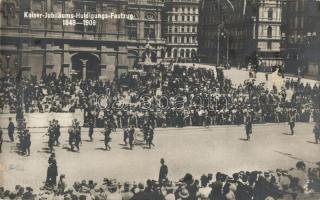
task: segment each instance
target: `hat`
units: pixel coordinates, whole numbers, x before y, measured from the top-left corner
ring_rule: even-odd
[[[130,185],[130,183],[128,182],[124,182],[124,187],[129,187]]]
[[[34,189],[30,187],[26,187],[26,190],[30,192],[34,191],[32,190]]]
[[[178,192],[179,197],[184,198],[188,198],[189,196],[189,191],[184,187],[180,189],[179,194]]]

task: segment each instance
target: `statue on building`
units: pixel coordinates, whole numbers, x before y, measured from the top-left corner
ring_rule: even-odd
[[[151,57],[152,53],[151,55],[152,48],[150,44],[149,39],[148,39],[146,44],[145,47],[144,56],[145,54],[144,62],[146,63],[150,63],[152,62]]]

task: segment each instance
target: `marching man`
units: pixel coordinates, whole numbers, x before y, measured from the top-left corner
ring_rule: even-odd
[[[288,116],[289,114],[288,119],[288,123],[290,127],[291,135],[294,135],[295,119],[295,114],[293,110],[289,110]]]
[[[247,112],[245,122],[245,127],[247,139],[248,141],[250,140],[250,136],[252,133],[252,118],[249,112]]]

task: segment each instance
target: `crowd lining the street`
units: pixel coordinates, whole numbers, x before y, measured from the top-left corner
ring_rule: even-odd
[[[58,169],[54,154],[49,157],[48,161],[49,165],[45,185],[38,190],[40,192],[33,192],[33,188],[29,187],[25,188],[18,184],[13,191],[7,190],[0,186],[0,198],[5,200],[12,199],[30,200],[37,199],[53,199],[57,200],[62,199],[82,200],[86,199],[95,200],[250,200],[248,199],[259,200],[294,199],[298,196],[305,195],[312,193],[317,194],[320,190],[320,162],[317,163],[318,167],[308,169],[303,161],[298,161],[295,168],[287,170],[278,169],[274,171],[242,171],[229,175],[219,172],[214,175],[209,173],[202,175],[199,179],[195,179],[190,173],[186,173],[183,178],[175,182],[168,179],[170,171],[162,158],[158,181],[149,179],[145,183],[127,182],[120,184],[116,179],[104,178],[102,184],[98,184],[92,180],[75,181],[73,185],[68,185],[66,180],[68,176],[61,174],[58,179]]]
[[[39,81],[23,80],[22,84],[16,85],[14,78],[8,75],[1,78],[0,96],[1,112],[18,112],[22,110],[27,113],[40,112],[73,112],[77,109],[85,110],[85,124],[92,120],[96,127],[102,127],[105,120],[110,119],[119,129],[131,126],[140,127],[147,121],[155,127],[174,127],[237,124],[243,124],[246,113],[250,113],[254,123],[268,123],[288,122],[288,112],[294,112],[295,120],[300,122],[319,121],[320,86],[316,84],[313,86],[289,79],[285,82],[284,87],[280,89],[275,87],[271,90],[267,89],[263,83],[257,84],[254,79],[249,79],[239,85],[233,85],[231,80],[225,77],[222,70],[217,70],[193,67],[175,66],[165,66],[161,64],[151,69],[146,69],[142,72],[124,74],[117,80],[112,81],[90,80],[84,80],[68,77],[63,74],[57,75],[53,73],[44,77]],[[23,103],[22,109],[19,105],[18,99],[22,99]],[[292,91],[292,95],[288,96],[288,90]]]

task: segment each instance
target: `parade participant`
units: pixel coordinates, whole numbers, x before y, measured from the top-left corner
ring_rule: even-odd
[[[123,137],[124,145],[127,146],[127,141],[129,137],[129,133],[130,129],[129,128],[125,128],[127,129],[124,129],[123,133]]]
[[[49,188],[56,186],[56,179],[58,175],[58,169],[56,161],[55,160],[50,164],[49,165],[47,171],[46,186],[51,187]]]
[[[31,140],[31,135],[28,129],[26,129],[25,132],[25,139],[24,144],[25,148],[25,152],[29,157],[30,155]]]
[[[55,153],[51,153],[51,154],[48,160],[48,164],[50,164],[54,162],[56,162],[55,155]]]
[[[55,140],[56,145],[59,145],[60,144],[59,140],[60,134],[61,136],[59,121],[58,120],[54,120],[55,123],[54,124]]]
[[[315,143],[318,144],[320,139],[320,123],[318,122],[317,122],[314,127],[313,130],[313,131],[315,135]]]
[[[147,145],[148,143],[148,136],[149,126],[146,122],[143,124],[142,131],[144,135],[144,140]]]
[[[74,137],[74,132],[73,128],[69,128],[68,132],[69,136],[69,142],[70,148],[73,152],[74,148],[74,141],[75,135]]]
[[[52,153],[54,149],[53,150],[53,146],[55,141],[55,132],[53,122],[54,121],[50,122],[49,128],[48,131],[49,138],[48,142],[48,146],[50,150],[51,154]]]
[[[151,125],[150,124],[148,131],[147,132],[148,134],[147,141],[149,148],[150,149],[151,149],[151,145],[154,146],[156,145],[153,144],[154,132],[154,131]]]
[[[106,150],[111,150],[111,148],[109,144],[110,140],[111,142],[111,137],[110,137],[112,129],[112,122],[111,124],[110,120],[107,120],[106,124],[105,122],[104,138],[104,141]]]
[[[2,149],[3,137],[3,132],[0,126],[0,153],[2,153]]]
[[[93,118],[90,118],[89,121],[89,128],[88,132],[90,140],[91,141],[93,141],[93,136],[92,138],[94,131],[94,123]]]
[[[162,157],[160,161],[161,165],[159,173],[159,180],[158,180],[161,185],[166,183],[168,180],[167,176],[168,174],[168,168],[166,164],[165,166],[165,162],[163,158]]]
[[[74,135],[73,133],[74,137],[74,144],[77,149],[78,153],[80,150],[80,143],[82,143],[81,138],[81,130],[80,123],[76,118],[74,121],[73,129],[74,129],[73,131]]]
[[[252,118],[249,112],[247,112],[245,120],[245,124],[246,136],[248,141],[250,140],[250,136],[252,133]]]
[[[288,123],[290,127],[291,135],[294,135],[295,119],[295,114],[293,110],[290,110],[288,114],[289,115],[288,118]]]
[[[15,127],[13,121],[12,123],[12,119],[10,116],[9,118],[8,133],[9,138],[11,142],[14,142],[14,135],[13,137]]]
[[[77,149],[78,153],[80,150],[81,136],[80,129],[78,128],[76,128],[74,132],[74,144]]]
[[[129,133],[129,137],[128,135],[130,148],[132,150],[134,145],[133,141],[134,143],[135,128],[134,130],[133,125],[131,125],[130,128]]]

